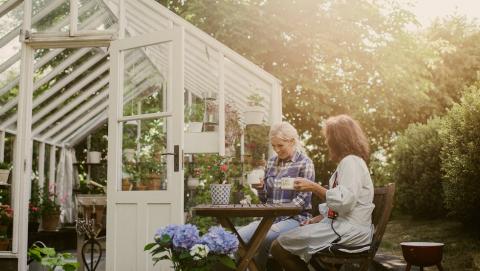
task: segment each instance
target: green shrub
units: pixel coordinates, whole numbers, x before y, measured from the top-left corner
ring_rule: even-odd
[[[445,195],[445,202],[446,206],[454,216],[465,222],[474,222],[480,225],[480,114],[480,87],[476,86],[471,86],[462,99],[460,104],[455,104],[449,111],[445,117],[444,124],[441,131],[441,136],[445,146],[442,150],[442,169],[444,173],[443,184]]]
[[[405,213],[423,217],[437,217],[444,214],[443,193],[441,178],[441,164],[440,155],[442,144],[439,134],[441,123],[439,119],[431,119],[425,124],[411,124],[398,138],[392,154],[391,174],[392,178],[397,184],[396,199],[396,205],[399,210]]]

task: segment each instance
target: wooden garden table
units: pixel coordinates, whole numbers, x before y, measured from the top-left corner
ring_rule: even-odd
[[[225,228],[229,229],[238,237],[239,243],[239,253],[241,258],[236,270],[242,271],[249,267],[249,270],[254,271],[259,270],[253,258],[257,250],[267,234],[276,217],[283,216],[293,216],[298,214],[302,211],[302,207],[298,206],[293,203],[274,204],[268,203],[266,204],[252,204],[208,205],[204,204],[198,205],[192,209],[194,214],[201,216],[207,216],[216,217],[219,223]],[[263,217],[260,223],[248,244],[240,236],[230,219],[233,217]]]

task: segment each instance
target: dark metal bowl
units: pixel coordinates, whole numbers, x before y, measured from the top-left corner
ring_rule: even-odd
[[[444,243],[424,242],[402,242],[401,245],[404,258],[407,262],[413,265],[418,266],[426,267],[435,265],[441,262],[443,254]]]

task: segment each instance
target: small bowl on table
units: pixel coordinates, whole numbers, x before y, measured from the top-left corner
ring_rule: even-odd
[[[404,258],[409,265],[413,265],[423,267],[433,266],[436,265],[442,271],[441,263],[443,255],[443,249],[444,245],[443,243],[427,242],[402,242],[401,245]]]

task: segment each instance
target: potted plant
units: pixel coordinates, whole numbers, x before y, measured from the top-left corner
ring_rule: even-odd
[[[246,125],[255,124],[261,124],[263,123],[263,119],[264,111],[261,105],[264,98],[259,94],[253,94],[247,97],[248,101],[248,106],[244,112],[244,121]]]
[[[1,162],[0,163],[0,185],[3,184],[7,184],[7,183],[9,176],[11,167],[9,163]]]
[[[35,242],[28,250],[28,257],[34,261],[38,265],[44,266],[49,271],[60,270],[56,268],[58,267],[62,270],[69,271],[75,271],[79,266],[78,262],[73,261],[74,257],[71,253],[57,253],[54,248],[46,247],[43,243],[39,242]],[[36,244],[42,245],[40,246]]]
[[[55,194],[49,192],[49,188],[45,185],[40,208],[42,217],[42,226],[43,230],[48,231],[55,231],[59,223],[60,213],[60,205],[57,203]]]
[[[124,162],[134,162],[135,160],[137,144],[136,140],[137,134],[136,136],[137,128],[138,123],[134,121],[132,122],[126,122],[123,129],[124,129],[123,136],[123,150]]]
[[[102,134],[98,133],[92,136],[90,142],[90,148],[87,153],[87,163],[93,164],[97,164],[100,163],[102,157],[102,153],[106,146],[107,146],[106,139]]]
[[[212,204],[224,205],[229,204],[230,194],[232,185],[229,183],[227,181],[229,166],[227,161],[223,160],[218,166],[219,175],[215,174],[220,178],[216,178],[218,183],[213,183],[210,185],[211,193]]]
[[[205,112],[203,103],[193,103],[189,106],[185,107],[185,120],[186,124],[188,121],[188,127],[187,131],[190,132],[202,132],[203,122]]]
[[[164,228],[158,229],[154,237],[154,242],[146,245],[143,250],[149,251],[155,264],[162,260],[169,260],[173,265],[173,269],[177,271],[192,271],[215,270],[218,264],[222,264],[231,269],[235,269],[235,262],[230,256],[237,251],[239,242],[235,235],[226,231],[221,227],[215,226],[210,228],[208,232],[201,237],[196,226],[189,224],[184,225],[169,225]]]
[[[187,187],[192,190],[199,186],[200,182],[199,178],[201,174],[201,169],[199,168],[195,168],[192,166],[190,166],[188,172],[189,170],[189,174],[187,182]]]
[[[230,103],[226,103],[225,106],[225,156],[234,156],[235,148],[235,144],[239,141],[242,134],[242,129],[240,121],[240,114],[236,108]]]
[[[31,195],[29,205],[29,209],[28,230],[30,232],[37,232],[39,227],[39,222],[41,217],[40,204],[40,189],[37,178],[32,181],[31,191]]]
[[[0,208],[0,251],[5,251],[9,250],[10,240],[8,236],[8,229],[11,224],[13,217],[13,211],[10,207],[9,205],[1,205]]]

